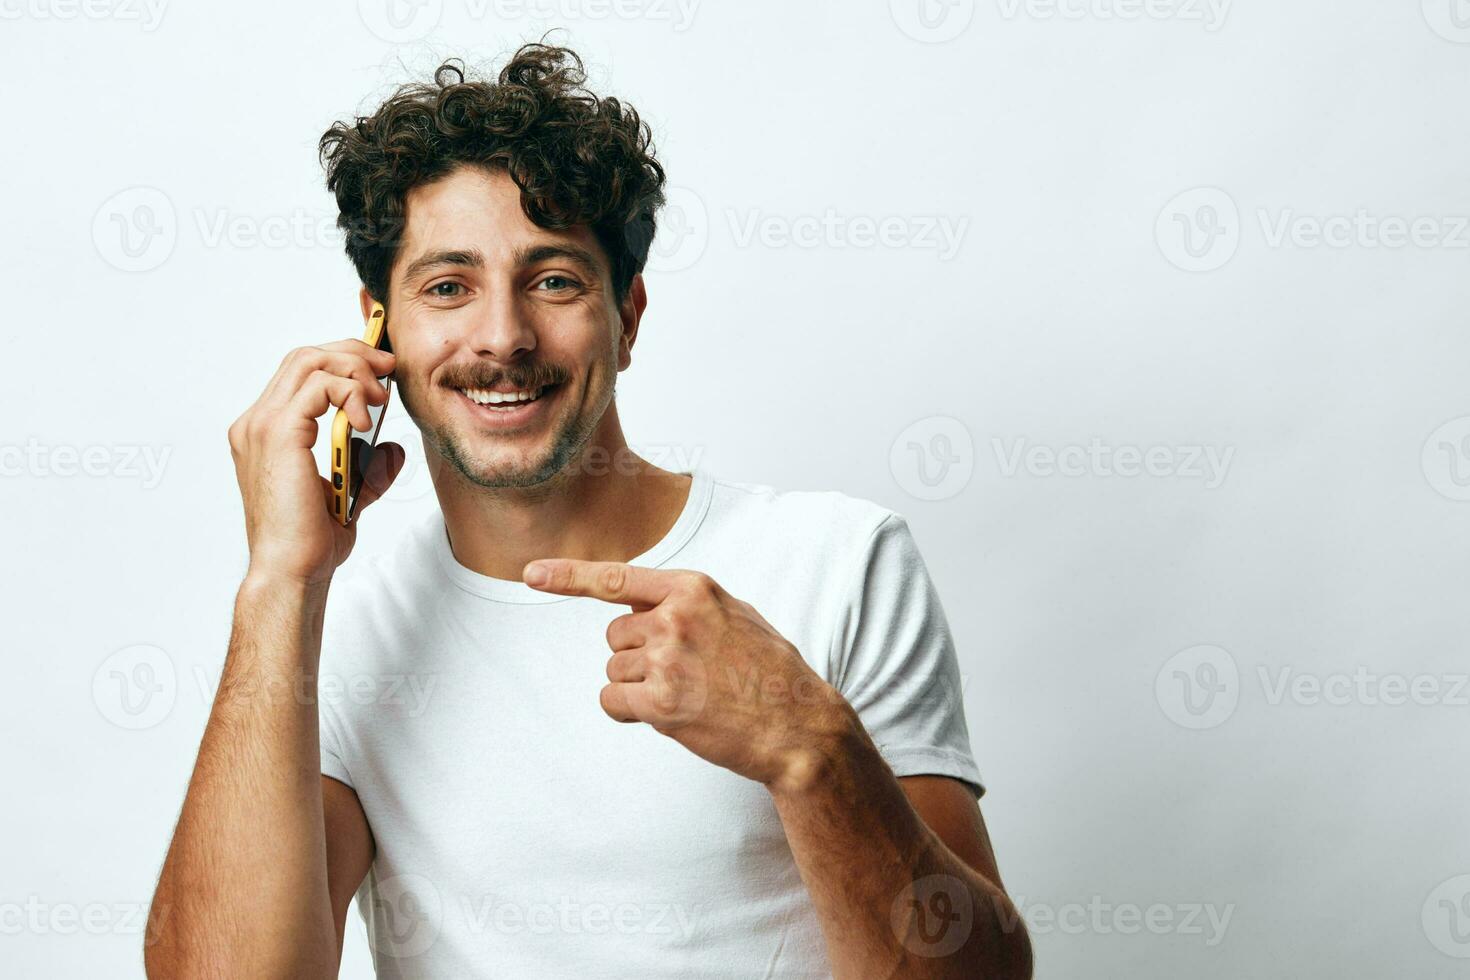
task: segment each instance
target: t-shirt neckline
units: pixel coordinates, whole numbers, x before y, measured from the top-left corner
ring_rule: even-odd
[[[433,547],[439,567],[455,585],[469,593],[498,601],[516,603],[542,603],[564,601],[572,597],[541,592],[519,581],[500,579],[478,573],[462,565],[453,554],[442,513],[437,513],[431,527]],[[643,553],[628,560],[628,564],[646,567],[658,567],[680,550],[694,534],[708,510],[714,482],[706,471],[697,466],[680,472],[691,477],[691,483],[684,506],[674,524],[657,543]]]

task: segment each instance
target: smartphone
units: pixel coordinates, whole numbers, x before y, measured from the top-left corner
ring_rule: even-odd
[[[367,438],[355,437],[347,412],[340,408],[336,411],[331,430],[331,461],[334,517],[345,527],[353,521],[362,483],[362,475],[374,454],[388,402],[378,405],[368,405],[368,412],[372,425]],[[391,352],[386,323],[386,312],[381,304],[373,303],[363,339],[369,346]],[[390,376],[382,380],[391,398],[392,380]]]

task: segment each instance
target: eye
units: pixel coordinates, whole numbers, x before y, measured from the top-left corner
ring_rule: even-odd
[[[566,291],[581,285],[576,280],[564,275],[552,274],[543,279],[537,284],[537,288],[547,287],[545,291],[556,292]]]
[[[429,287],[427,291],[432,295],[438,298],[455,298],[460,294],[456,291],[463,288],[461,283],[451,280],[447,280],[435,284]],[[457,292],[445,292],[441,291],[447,286]]]

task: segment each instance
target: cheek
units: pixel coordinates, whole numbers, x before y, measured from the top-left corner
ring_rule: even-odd
[[[615,358],[615,350],[608,347],[604,336],[595,333],[589,329],[570,337],[566,331],[549,331],[540,335],[536,354],[545,363],[559,366],[586,381],[603,375],[605,364]]]
[[[404,343],[395,345],[396,361],[396,371],[401,378],[406,374],[412,384],[424,387],[429,385],[435,372],[452,359],[452,341],[449,337],[415,334]]]

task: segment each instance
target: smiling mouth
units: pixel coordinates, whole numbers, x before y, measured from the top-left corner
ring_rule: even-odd
[[[531,388],[508,391],[474,388],[456,388],[460,394],[476,405],[493,411],[509,413],[522,406],[535,402],[548,392],[556,388],[554,383]]]

